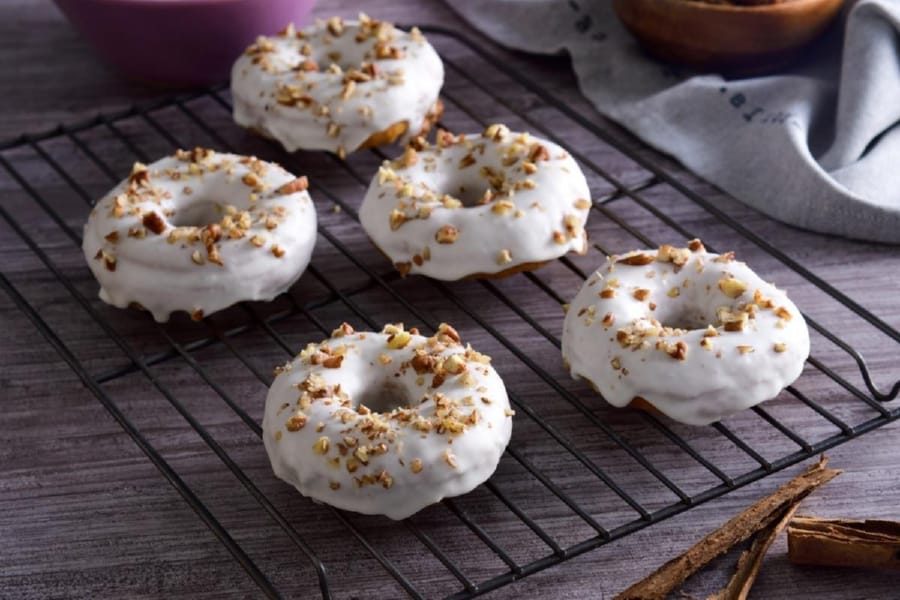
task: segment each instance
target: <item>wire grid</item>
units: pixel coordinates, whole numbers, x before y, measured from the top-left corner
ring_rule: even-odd
[[[128,391],[139,387],[155,394],[145,411],[174,410],[237,483],[234,494],[247,500],[288,550],[292,566],[316,582],[322,598],[338,594],[350,557],[383,573],[377,584],[390,596],[466,598],[481,594],[610,542],[798,462],[900,417],[900,408],[884,405],[898,396],[900,381],[876,384],[861,351],[893,362],[900,339],[898,331],[822,280],[707,198],[682,183],[626,136],[613,135],[460,35],[438,28],[426,28],[447,65],[445,128],[474,132],[497,120],[551,139],[569,149],[588,175],[595,203],[588,229],[594,247],[586,257],[563,258],[536,272],[497,281],[446,283],[416,277],[401,279],[371,247],[358,224],[356,210],[372,172],[385,156],[379,149],[343,161],[321,154],[286,155],[273,143],[248,136],[230,122],[230,98],[225,87],[161,101],[0,144],[6,194],[0,217],[67,292],[73,305],[61,317],[39,307],[11,270],[0,275],[0,285],[268,597],[297,592],[277,576],[266,557],[220,514],[224,512],[204,488],[178,470],[144,423],[147,414],[123,407]],[[257,440],[249,453],[210,423],[210,411],[226,411],[258,439],[264,389],[272,382],[271,367],[293,356],[305,342],[323,338],[342,320],[373,329],[393,320],[433,331],[441,320],[455,324],[475,347],[493,355],[517,413],[512,441],[494,477],[468,496],[446,500],[397,526],[385,519],[353,515],[305,500],[273,481]],[[675,220],[691,204],[703,208],[703,234],[739,247],[740,257],[787,282],[795,299],[826,297],[825,319],[806,314],[813,333],[813,352],[803,376],[773,401],[706,428],[688,428],[647,413],[610,409],[582,383],[569,381],[558,362],[561,307],[606,254],[693,238],[697,232]],[[299,284],[272,304],[243,304],[193,324],[181,319],[163,327],[136,313],[107,308],[95,298],[96,286],[80,259],[80,224],[93,201],[127,173],[133,160],[147,162],[176,148],[200,145],[278,160],[295,173],[308,173],[321,220],[315,258]],[[29,210],[42,214],[39,226],[13,217]],[[201,406],[186,388],[216,401]],[[559,140],[562,122],[575,134]],[[178,381],[189,375],[195,387],[182,388]]]

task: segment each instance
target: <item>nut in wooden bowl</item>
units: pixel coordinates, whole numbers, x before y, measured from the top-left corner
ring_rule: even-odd
[[[683,64],[701,70],[716,70],[732,75],[748,75],[769,72],[785,66],[794,59],[827,28],[840,11],[844,0],[744,0],[728,2],[721,0],[614,0],[614,6],[619,19],[649,53],[665,61]]]

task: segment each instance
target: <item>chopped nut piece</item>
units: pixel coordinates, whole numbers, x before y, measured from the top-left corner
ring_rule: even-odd
[[[733,312],[725,308],[720,308],[717,312],[718,319],[723,325],[724,330],[727,332],[734,332],[743,331],[748,319],[748,314],[742,311],[738,312]]]
[[[731,298],[737,298],[743,294],[748,288],[748,284],[742,281],[732,277],[719,279],[718,284],[719,289],[727,296]]]
[[[313,447],[314,452],[318,454],[323,455],[327,453],[329,449],[330,442],[328,436],[321,436],[315,443]]]
[[[416,474],[420,473],[423,469],[423,464],[421,460],[417,458],[412,461],[410,467],[411,471]]]
[[[339,327],[332,331],[331,338],[338,338],[346,336],[351,335],[355,332],[354,328],[349,324],[347,322],[343,322]]]
[[[245,174],[241,179],[242,183],[247,186],[255,188],[260,186],[262,182],[258,175],[254,172],[250,172]]]
[[[634,298],[640,301],[646,300],[650,295],[650,290],[645,288],[637,288],[633,293]]]
[[[257,247],[261,247],[265,245],[266,241],[266,238],[262,236],[257,234],[250,238],[250,243]]]
[[[340,368],[344,357],[343,355],[338,355],[334,356],[331,356],[322,361],[322,366],[326,368]]]
[[[618,259],[614,262],[632,266],[638,266],[647,265],[655,261],[655,257],[653,255],[644,253],[634,254]]]
[[[271,248],[271,253],[277,258],[281,258],[285,255],[286,251],[278,245],[277,244],[273,244]]]
[[[512,257],[510,251],[507,249],[503,249],[499,251],[497,256],[496,261],[498,265],[504,265],[512,262]]]
[[[697,238],[694,238],[688,242],[688,248],[693,252],[705,252],[705,247],[702,242],[702,241]]]
[[[786,351],[787,350],[787,346],[785,343],[781,342],[776,342],[774,345],[774,351],[778,353],[782,353]]]
[[[738,345],[737,348],[741,355],[746,354],[754,352],[754,350],[753,346],[745,345]]]
[[[395,209],[390,212],[389,217],[389,222],[391,230],[395,230],[399,229],[402,224],[406,222],[407,219],[404,213]]]
[[[111,272],[115,272],[117,264],[117,260],[115,256],[105,251],[101,250],[98,254],[103,259],[105,268]]]
[[[339,17],[335,16],[328,19],[327,24],[327,29],[330,33],[336,37],[340,37],[344,31],[344,24],[343,20]]]
[[[438,328],[438,332],[448,337],[456,343],[461,343],[461,338],[459,334],[455,328],[450,325],[446,323],[441,323]]]
[[[198,265],[202,265],[206,262],[205,261],[198,249],[192,252],[191,258],[194,263]]]
[[[390,335],[387,341],[387,346],[392,349],[403,349],[411,340],[410,332],[400,331]]]
[[[553,239],[556,244],[562,245],[567,243],[567,237],[561,232],[556,229],[553,233]]]
[[[454,454],[448,449],[444,453],[444,459],[448,466],[452,468],[457,468],[458,463],[456,458]]]
[[[715,337],[719,336],[718,330],[714,327],[712,325],[708,325],[706,329],[703,334],[703,338]]]
[[[166,228],[166,224],[160,215],[154,211],[143,215],[142,220],[142,225],[155,234],[161,234]]]
[[[299,192],[304,191],[308,189],[308,178],[305,176],[300,176],[289,182],[284,184],[277,189],[278,193],[284,195],[288,195]]]
[[[503,140],[510,132],[508,128],[502,124],[491,124],[483,132],[483,137],[491,139],[498,142]]]
[[[105,240],[111,243],[115,243],[119,241],[119,232],[117,231],[112,231],[104,237]]]
[[[404,57],[404,53],[397,46],[389,45],[383,42],[377,42],[374,49],[376,58],[381,59],[401,59]]]
[[[441,244],[449,244],[455,242],[459,235],[459,231],[456,227],[449,225],[444,225],[438,229],[435,235],[435,240]]]
[[[476,160],[474,156],[470,153],[464,156],[460,161],[458,167],[459,169],[463,169],[475,164]]]
[[[613,313],[609,312],[604,315],[601,322],[605,328],[610,328],[614,323],[615,317]]]
[[[509,213],[515,209],[515,205],[512,201],[505,200],[498,201],[492,206],[491,211],[495,214],[503,215]]]
[[[721,263],[727,263],[731,262],[735,260],[735,253],[732,251],[731,251],[721,254],[714,259],[714,262]]]
[[[129,176],[128,183],[138,187],[146,186],[149,182],[150,176],[147,166],[139,162],[135,162],[133,165],[132,170]]]
[[[340,135],[341,129],[340,125],[334,122],[329,122],[327,129],[327,136],[335,138]]]
[[[200,309],[195,309],[191,314],[191,319],[195,321],[200,321],[203,319],[204,315],[204,311]]]
[[[348,100],[353,94],[355,90],[356,86],[356,82],[352,79],[345,82],[340,96],[342,100]]]
[[[575,208],[583,210],[591,208],[592,204],[590,200],[586,199],[577,199],[574,204]]]
[[[618,356],[611,359],[610,364],[611,365],[613,369],[617,370],[621,369],[621,362],[619,357]]]
[[[685,360],[687,356],[688,350],[687,344],[683,341],[678,341],[672,347],[667,350],[668,355],[678,360]]]
[[[540,144],[533,144],[530,149],[528,157],[531,162],[536,163],[543,160],[550,160],[549,152],[546,147]]]
[[[445,359],[442,365],[443,369],[449,373],[454,375],[462,373],[466,370],[466,361],[460,354],[454,354]]]
[[[308,417],[304,414],[298,414],[291,416],[287,421],[285,427],[290,432],[294,432],[298,431],[304,427],[308,420]]]
[[[605,288],[599,293],[599,297],[601,298],[608,299],[615,297],[615,290],[611,288]]]
[[[667,297],[674,298],[680,296],[680,288],[676,287],[672,287],[667,293]]]
[[[786,308],[782,306],[775,309],[775,315],[782,319],[786,321],[790,321],[792,319],[792,315]]]

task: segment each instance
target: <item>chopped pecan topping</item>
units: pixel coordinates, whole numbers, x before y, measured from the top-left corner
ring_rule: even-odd
[[[441,244],[450,244],[455,242],[459,235],[459,230],[454,226],[447,224],[438,229],[435,235],[435,240]]]
[[[683,341],[678,341],[671,347],[666,351],[672,358],[679,360],[685,360],[687,356],[688,350],[687,344]]]
[[[700,239],[694,238],[688,242],[688,248],[693,252],[705,252],[705,247]]]
[[[543,161],[550,160],[549,152],[546,147],[540,144],[535,143],[531,147],[529,151],[528,158],[532,163],[536,163],[543,160]]]
[[[640,253],[618,258],[615,262],[618,264],[623,264],[633,266],[638,266],[647,265],[654,262],[655,258],[653,255],[645,253]]]
[[[463,169],[475,164],[476,160],[474,156],[471,153],[467,154],[460,160],[458,168]]]
[[[159,214],[154,211],[143,214],[142,221],[142,225],[153,233],[158,235],[164,232],[167,226]]]
[[[297,178],[280,186],[277,191],[283,195],[288,195],[307,190],[309,186],[308,179],[305,175]]]

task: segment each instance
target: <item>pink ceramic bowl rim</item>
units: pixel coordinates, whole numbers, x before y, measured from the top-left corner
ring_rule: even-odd
[[[137,5],[144,7],[164,7],[168,8],[177,5],[183,6],[200,5],[228,4],[244,2],[247,0],[91,0],[97,4]]]

